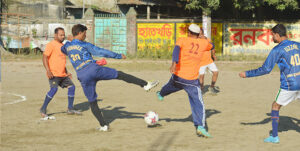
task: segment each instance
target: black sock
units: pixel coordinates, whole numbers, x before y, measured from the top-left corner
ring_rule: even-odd
[[[97,100],[93,102],[90,102],[90,104],[91,110],[93,114],[97,119],[101,126],[107,125],[105,121],[101,111],[98,106],[97,101]]]
[[[131,83],[138,85],[142,87],[147,85],[147,82],[146,81],[131,75],[125,73],[121,71],[118,71],[118,75],[117,79],[122,80],[126,82]]]

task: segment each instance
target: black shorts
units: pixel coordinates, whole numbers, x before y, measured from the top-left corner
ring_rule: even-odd
[[[69,77],[53,77],[55,78],[49,79],[49,83],[51,88],[54,87],[56,87],[61,86],[59,87],[64,88],[68,87],[72,85],[74,85],[72,81]]]

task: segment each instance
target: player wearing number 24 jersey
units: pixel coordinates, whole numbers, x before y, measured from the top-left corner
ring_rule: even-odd
[[[272,121],[272,133],[269,137],[264,140],[264,142],[279,143],[278,131],[279,117],[279,111],[282,105],[284,106],[297,99],[300,99],[300,43],[288,40],[286,34],[286,30],[285,26],[281,24],[278,24],[272,28],[272,34],[274,43],[280,43],[272,49],[263,65],[260,68],[239,73],[239,76],[243,78],[259,76],[270,73],[276,64],[277,64],[280,70],[280,81],[281,83],[279,91],[272,105],[271,117]]]
[[[161,90],[157,92],[158,99],[162,101],[165,96],[183,89],[188,93],[189,99],[191,106],[193,120],[194,124],[197,129],[197,134],[206,137],[211,137],[211,135],[206,131],[205,126],[205,109],[200,86],[200,83],[198,79],[199,74],[200,62],[204,52],[211,50],[212,46],[208,40],[198,38],[200,31],[200,27],[195,24],[191,24],[188,29],[189,29],[188,33],[188,37],[183,38],[179,38],[173,51],[173,55],[172,64],[170,68],[172,75],[168,83],[163,86]]]

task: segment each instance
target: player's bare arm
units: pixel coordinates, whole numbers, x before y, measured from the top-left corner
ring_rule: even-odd
[[[49,61],[48,57],[49,56],[43,55],[43,64],[46,70],[48,78],[50,79],[54,77],[51,71],[50,72],[49,63],[48,65]]]
[[[69,78],[72,79],[72,74],[67,71],[67,68],[65,68],[66,73]]]
[[[217,56],[216,58],[215,51],[216,53],[215,49],[213,49],[211,50],[212,54],[212,59],[215,61],[217,61]]]
[[[172,62],[172,64],[170,68],[170,73],[172,73],[173,74],[176,70],[176,62]]]

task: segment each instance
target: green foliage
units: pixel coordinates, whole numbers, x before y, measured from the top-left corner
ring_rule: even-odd
[[[37,29],[35,28],[32,29],[32,34],[35,39],[37,36]]]
[[[273,6],[278,10],[282,11],[288,8],[294,9],[298,9],[298,4],[297,0],[233,0],[233,3],[234,7],[243,10],[253,10],[258,7],[260,7],[264,5],[268,5]]]
[[[91,5],[91,8],[94,10],[99,10],[100,8],[99,7],[95,5]]]
[[[187,2],[186,7],[186,9],[193,10],[197,10],[201,9],[204,13],[209,14],[210,14],[212,10],[215,10],[219,8],[220,4],[220,0],[183,0],[181,1],[185,1]]]
[[[129,58],[142,58],[159,59],[168,59],[172,58],[172,49],[174,46],[170,44],[166,44],[164,45],[160,48],[161,49],[147,47],[143,50],[141,50],[137,51],[135,55],[129,55]]]

